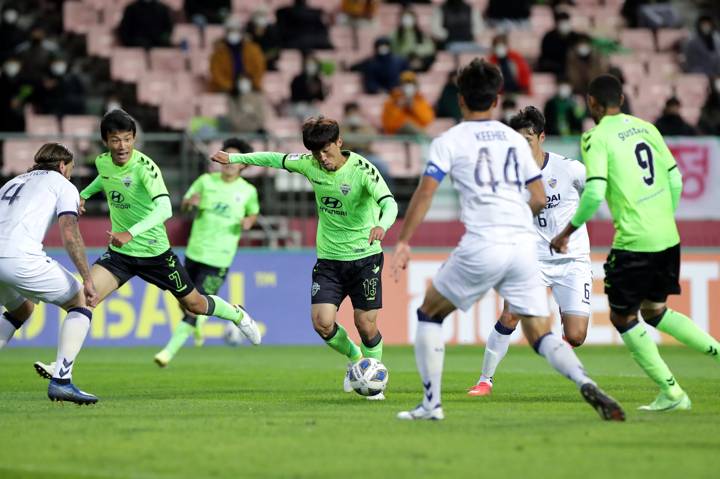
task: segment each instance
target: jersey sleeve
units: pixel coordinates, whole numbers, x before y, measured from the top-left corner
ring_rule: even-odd
[[[66,180],[61,182],[57,191],[58,196],[56,204],[56,216],[59,217],[68,214],[78,216],[80,197],[78,190],[73,184]]]
[[[143,158],[141,162],[143,166],[141,171],[140,176],[149,196],[153,201],[160,196],[169,196],[169,193],[165,184],[159,167],[152,162]]]
[[[99,174],[80,194],[83,199],[87,199],[91,197],[102,190],[102,180]]]
[[[282,161],[282,167],[288,171],[305,175],[313,163],[313,159],[312,155],[304,154],[290,153],[283,156]]]
[[[572,183],[574,188],[581,194],[585,187],[586,176],[585,171],[585,166],[581,162],[574,160],[568,160],[568,169],[572,176]]]
[[[450,172],[452,164],[451,162],[452,156],[451,151],[441,136],[432,141],[430,146],[426,168],[423,174],[425,176],[429,176],[440,182],[442,181],[446,174]]]
[[[594,129],[592,129],[582,135],[581,142],[581,151],[586,173],[586,182],[599,180],[600,181],[607,181],[607,172],[608,170],[606,146],[601,134]]]
[[[259,203],[257,190],[255,187],[251,187],[251,192],[247,201],[245,210],[246,216],[255,215],[259,214],[260,209],[259,207]]]
[[[186,199],[190,199],[193,195],[198,194],[202,195],[204,187],[205,179],[207,177],[206,173],[195,180],[188,189],[183,198]]]

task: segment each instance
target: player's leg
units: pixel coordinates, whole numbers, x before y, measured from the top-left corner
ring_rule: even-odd
[[[654,255],[655,272],[654,276],[653,287],[649,295],[641,305],[642,316],[646,323],[671,336],[687,346],[720,362],[720,345],[718,341],[700,328],[688,317],[666,307],[666,295],[680,293],[679,277],[680,263],[680,244]]]
[[[342,275],[348,290],[354,310],[354,322],[361,339],[361,351],[363,356],[382,360],[382,337],[377,324],[378,311],[382,308],[382,272],[384,260],[383,252],[363,259],[346,263]]]
[[[469,396],[486,396],[491,394],[493,385],[493,379],[496,370],[502,360],[508,351],[512,334],[516,328],[519,321],[518,317],[509,313],[509,304],[504,300],[503,311],[489,335],[485,347],[481,375],[475,386],[468,391]]]
[[[584,342],[587,335],[591,307],[590,303],[592,287],[592,275],[591,266],[588,261],[572,261],[566,264],[555,266],[549,278],[549,282],[553,296],[560,309],[564,339],[573,347],[580,347]]]
[[[4,306],[6,310],[0,317],[0,350],[11,340],[17,329],[18,331],[31,315],[34,309],[34,304],[16,291],[6,286],[0,286],[0,306]]]
[[[336,322],[337,308],[336,304],[326,303],[312,304],[311,316],[313,328],[329,347],[346,357],[350,362],[354,362],[360,359],[362,356],[360,349],[349,337],[345,328]]]
[[[650,253],[638,253],[612,249],[605,264],[605,289],[611,309],[610,319],[635,361],[643,370],[660,388],[660,394],[648,408],[654,410],[688,409],[689,399],[676,380],[671,371],[660,355],[656,344],[647,331],[644,324],[638,321],[638,310],[644,299],[649,296],[648,289],[653,285],[647,280],[654,276],[654,267]]]

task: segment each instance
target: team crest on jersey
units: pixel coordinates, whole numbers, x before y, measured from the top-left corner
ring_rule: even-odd
[[[551,177],[548,182],[548,184],[551,188],[555,188],[557,186],[557,182],[558,182],[557,178]]]
[[[235,201],[237,202],[241,202],[243,198],[242,199],[242,195],[238,194],[235,197]]]
[[[347,184],[342,184],[340,187],[340,191],[341,191],[343,195],[347,195],[350,191],[351,190],[351,186]]]
[[[130,176],[126,176],[121,180],[124,185],[129,188],[131,186],[132,182],[132,180]]]

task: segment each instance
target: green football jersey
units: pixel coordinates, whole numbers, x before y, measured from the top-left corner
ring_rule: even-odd
[[[186,256],[194,261],[219,268],[226,268],[230,266],[237,250],[242,231],[242,219],[259,213],[258,195],[255,187],[240,177],[231,182],[224,181],[219,173],[209,173],[201,176],[193,182],[185,195],[186,200],[196,194],[201,196],[197,215],[193,223],[186,252]]]
[[[677,167],[675,160],[657,129],[650,123],[629,115],[619,114],[605,116],[598,125],[583,134],[581,143],[582,155],[586,168],[586,181],[607,180],[606,200],[612,215],[616,232],[613,243],[613,248],[639,252],[654,252],[661,251],[678,244],[680,240],[674,217],[674,210],[668,172]]]
[[[133,150],[130,160],[121,167],[114,164],[108,151],[96,157],[95,163],[99,177],[89,186],[80,193],[81,198],[86,199],[100,191],[104,191],[109,206],[112,232],[124,232],[143,219],[155,208],[154,198],[169,195],[160,170],[152,160],[137,150]],[[134,257],[147,257],[158,256],[170,248],[169,242],[164,224],[160,224],[135,237],[121,248],[110,246],[115,251]]]
[[[379,241],[369,244],[370,229],[380,225],[387,231],[394,221],[397,211],[394,199],[385,181],[374,166],[367,160],[358,154],[348,151],[342,152],[348,158],[344,165],[336,171],[328,171],[310,154],[287,154],[268,152],[230,155],[231,161],[248,164],[286,169],[303,175],[309,180],[315,193],[316,205],[319,220],[316,237],[317,255],[318,259],[350,261],[367,257],[382,252],[382,247]],[[385,202],[392,202],[394,213],[381,218],[381,205]]]

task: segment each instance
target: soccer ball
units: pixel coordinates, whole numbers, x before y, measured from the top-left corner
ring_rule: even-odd
[[[238,327],[233,323],[228,321],[225,327],[223,334],[223,338],[226,344],[230,346],[237,346],[241,345],[245,341],[245,337]]]
[[[357,393],[363,396],[374,396],[384,391],[387,385],[389,373],[386,367],[381,362],[376,359],[370,358],[363,358],[353,364],[348,372],[348,376],[352,387]]]

